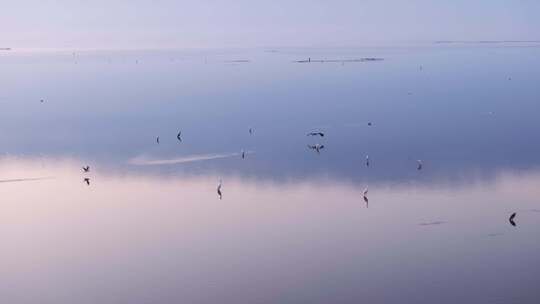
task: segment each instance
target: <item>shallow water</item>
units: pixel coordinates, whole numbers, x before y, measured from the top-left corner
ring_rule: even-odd
[[[540,179],[539,104],[540,49],[537,45],[430,45],[387,48],[238,50],[0,52],[0,147],[1,241],[0,261],[4,275],[0,280],[1,297],[10,303],[362,303],[537,303],[540,298],[537,283],[540,278],[540,218],[539,185]],[[376,56],[384,61],[333,63],[293,63],[297,60],[345,60]],[[324,131],[324,138],[305,136],[314,129]],[[326,146],[319,153],[306,147],[318,143]],[[219,200],[215,189],[222,179],[223,199]],[[512,212],[517,212],[515,228],[507,221]],[[363,189],[368,188],[369,206],[363,201]],[[91,165],[90,173],[82,173],[82,165]],[[422,160],[422,170],[417,170],[417,160]],[[182,143],[175,137],[182,130]],[[89,176],[90,186],[82,181]]]

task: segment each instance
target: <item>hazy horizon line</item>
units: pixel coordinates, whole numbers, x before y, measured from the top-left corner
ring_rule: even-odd
[[[231,45],[215,46],[151,46],[145,45],[137,47],[132,46],[118,47],[120,46],[110,47],[101,46],[91,47],[79,47],[75,46],[55,47],[46,46],[44,47],[21,47],[9,45],[0,45],[1,52],[18,51],[26,51],[30,52],[37,51],[50,52],[61,51],[156,51],[161,50],[165,51],[184,50],[243,50],[260,49],[269,51],[279,49],[325,49],[368,48],[413,46],[435,46],[447,44],[477,44],[481,45],[500,44],[540,44],[540,39],[520,40],[457,40],[441,39],[439,40],[428,40],[386,41],[367,41],[362,43],[354,44],[313,45],[313,44],[296,45],[264,46],[235,46]]]

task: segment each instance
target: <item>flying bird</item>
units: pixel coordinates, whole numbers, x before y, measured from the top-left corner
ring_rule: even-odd
[[[160,143],[160,139],[158,135],[156,139],[157,144],[159,144]]]
[[[317,144],[315,145],[308,145],[308,148],[314,150],[318,153],[320,153],[320,150],[324,149],[324,145]]]
[[[181,142],[182,142],[181,134],[181,130],[177,135],[177,139]]]
[[[251,136],[254,132],[253,128],[250,127],[249,129],[249,133]]]
[[[220,179],[220,181],[217,188],[217,193],[219,197],[220,201],[222,198],[222,192],[221,190],[222,186],[222,182]]]
[[[366,166],[369,167],[370,166],[369,155],[366,155]]]
[[[85,173],[89,172],[90,171],[90,167],[88,165],[84,167],[82,167],[82,168]]]
[[[308,136],[319,136],[324,137],[324,133],[319,131],[315,132],[311,132],[306,135]]]
[[[417,170],[422,170],[423,166],[423,164],[421,160],[417,160],[417,165],[418,163],[417,168]]]
[[[367,196],[368,192],[368,189],[367,186],[363,192],[363,200],[365,201],[366,205],[367,208],[368,206],[369,201]]]
[[[39,101],[42,103],[45,101],[42,99]]]
[[[369,126],[372,126],[372,123],[370,122],[369,121],[367,125]]]
[[[242,148],[241,153],[242,160],[243,159],[245,159],[245,152]]]
[[[84,178],[83,182],[84,181],[89,187],[90,185],[90,178]]]
[[[515,227],[516,226],[516,222],[515,224],[514,219],[516,215],[516,213],[514,213],[509,217],[509,221],[511,225]]]

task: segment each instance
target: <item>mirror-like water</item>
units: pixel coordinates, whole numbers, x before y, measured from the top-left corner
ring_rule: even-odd
[[[539,109],[540,49],[535,45],[500,45],[494,46],[426,46],[350,49],[278,49],[272,50],[32,52],[15,51],[0,53],[0,150],[0,185],[1,295],[7,303],[402,303],[536,303],[539,298],[540,232]],[[330,62],[373,57],[385,60],[358,62]],[[322,131],[325,137],[305,135],[311,131]],[[221,179],[223,199],[218,199],[217,188]],[[507,219],[515,212],[515,227]],[[318,152],[307,146],[324,145]],[[295,63],[310,58],[312,63]],[[81,167],[91,166],[86,174]]]

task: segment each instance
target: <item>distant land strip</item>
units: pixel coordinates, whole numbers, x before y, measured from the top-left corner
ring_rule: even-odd
[[[433,43],[438,44],[488,44],[509,43],[540,43],[540,40],[488,40],[468,41],[462,41],[456,40],[458,41],[450,40],[439,40],[441,41],[436,41]]]
[[[377,61],[381,61],[385,59],[383,58],[373,58],[369,57],[369,58],[349,59],[335,59],[319,60],[315,59],[299,60],[293,62],[300,63],[326,63],[324,62],[331,63],[336,63],[357,62],[364,62]]]

